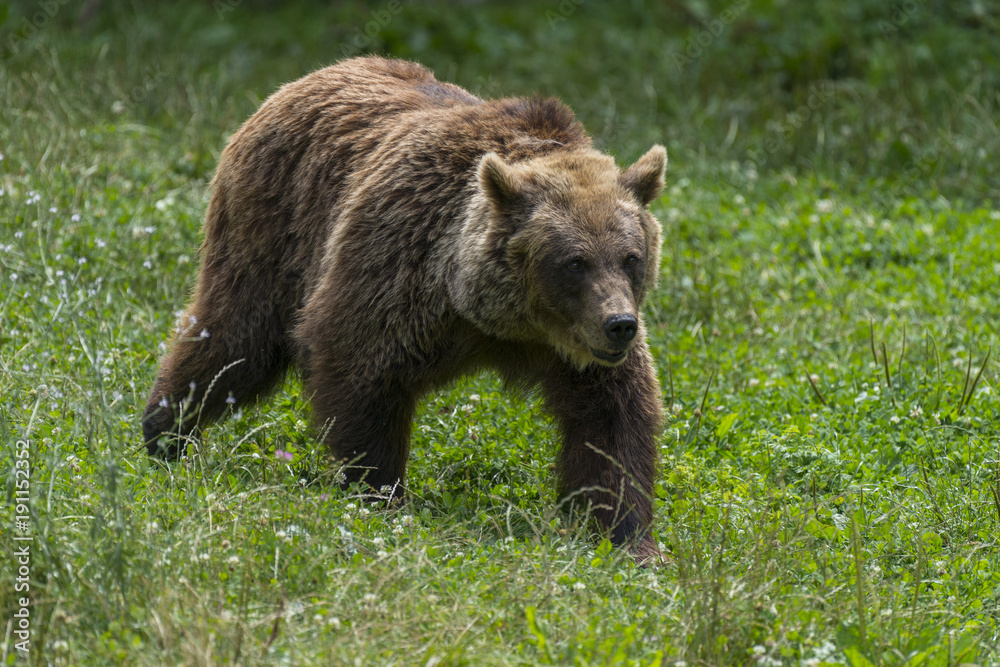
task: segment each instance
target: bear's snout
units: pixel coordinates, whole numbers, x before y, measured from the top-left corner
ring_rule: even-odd
[[[590,350],[591,355],[604,365],[617,365],[625,359],[638,333],[638,320],[635,315],[628,313],[616,313],[605,318],[599,330],[603,330],[604,338],[603,344],[595,338],[591,338],[592,342]],[[596,330],[591,335],[596,334]]]
[[[608,317],[604,322],[603,327],[605,334],[611,343],[618,347],[623,347],[630,342],[636,335],[638,324],[636,317],[630,314],[618,314]]]

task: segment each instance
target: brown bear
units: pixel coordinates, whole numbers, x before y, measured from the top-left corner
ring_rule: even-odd
[[[142,419],[149,454],[177,458],[188,433],[225,413],[228,404],[251,402],[273,388],[293,361],[301,367],[317,426],[334,454],[348,464],[347,482],[362,480],[374,488],[401,488],[408,456],[411,423],[419,396],[460,376],[488,367],[516,388],[537,387],[563,433],[558,469],[563,492],[585,499],[614,544],[627,545],[643,559],[656,551],[649,533],[661,399],[639,307],[659,275],[660,225],[646,208],[663,187],[667,151],[656,145],[624,172],[597,150],[570,110],[555,99],[480,99],[411,62],[366,56],[344,61],[279,88],[231,139],[220,160],[204,225],[203,260],[187,328],[164,359]]]

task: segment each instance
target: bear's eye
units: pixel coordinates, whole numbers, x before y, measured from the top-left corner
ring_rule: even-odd
[[[575,258],[566,263],[566,269],[572,272],[579,272],[583,270],[585,265],[583,259],[579,258]]]
[[[632,268],[636,266],[639,262],[639,258],[635,255],[630,255],[626,257],[624,264],[625,268]]]

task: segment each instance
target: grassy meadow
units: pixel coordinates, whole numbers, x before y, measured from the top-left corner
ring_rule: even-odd
[[[1000,664],[1000,161],[1000,8],[982,1],[773,0],[307,3],[226,0],[170,3],[0,1],[0,464],[4,497],[0,550],[0,663],[44,665],[915,665]],[[278,85],[345,56],[369,51],[414,59],[481,96],[554,94],[572,107],[600,146],[625,165],[658,141],[670,151],[667,189],[651,207],[665,228],[660,283],[644,308],[668,417],[661,438],[655,536],[666,556],[663,566],[642,569],[558,508],[554,481],[555,429],[533,396],[510,395],[490,374],[468,379],[423,401],[414,428],[406,504],[388,511],[336,486],[337,468],[316,440],[298,378],[292,375],[274,397],[206,430],[189,457],[169,466],[146,458],[138,417],[194,281],[209,180],[228,137]],[[30,651],[19,652],[17,629],[27,613]]]

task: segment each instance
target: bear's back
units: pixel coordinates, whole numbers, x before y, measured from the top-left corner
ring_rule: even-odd
[[[213,183],[213,195],[204,224],[206,262],[227,264],[236,275],[259,273],[261,266],[275,266],[273,281],[297,296],[282,300],[293,312],[313,289],[322,273],[320,259],[339,222],[348,217],[356,228],[392,235],[395,252],[421,254],[455,222],[465,205],[470,181],[481,155],[492,151],[509,161],[520,161],[554,151],[588,148],[591,142],[569,108],[554,99],[512,98],[485,101],[452,84],[437,81],[432,72],[417,63],[366,56],[340,62],[285,85],[268,98],[257,112],[234,134],[224,152]],[[364,237],[373,243],[378,235]]]
[[[419,64],[403,60],[392,60],[379,57],[360,57],[340,62],[314,72],[281,88],[270,100],[278,101],[285,108],[300,113],[316,107],[333,107],[341,114],[364,110],[369,116],[368,120],[373,124],[379,124],[399,113],[434,108],[441,108],[483,104],[482,100],[458,86],[437,80],[431,71]]]

